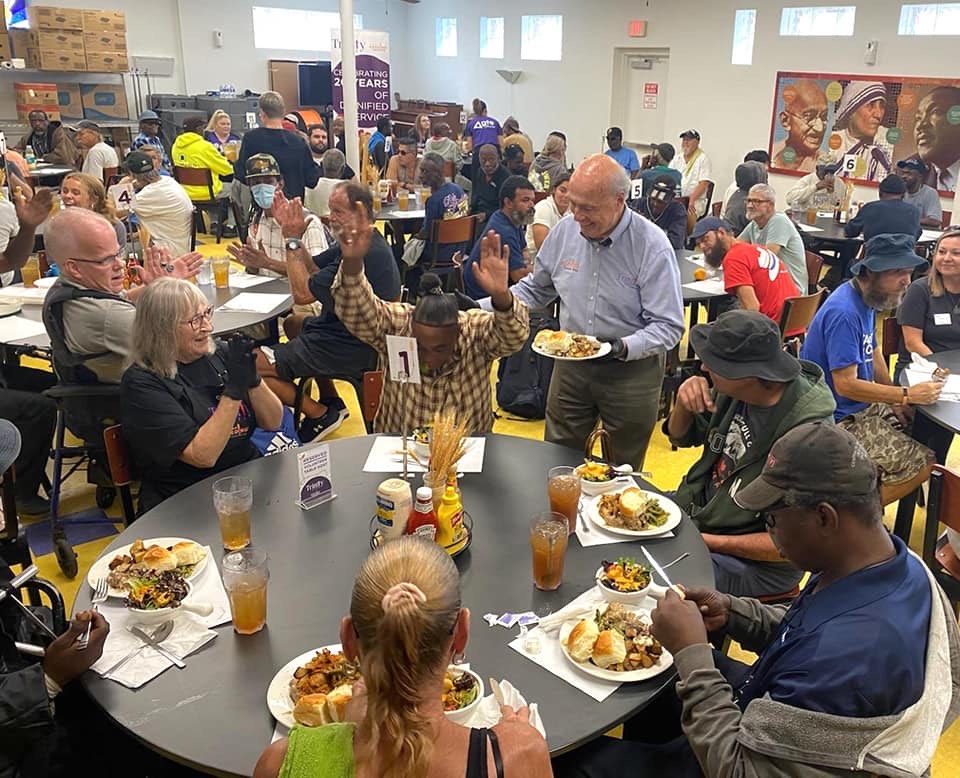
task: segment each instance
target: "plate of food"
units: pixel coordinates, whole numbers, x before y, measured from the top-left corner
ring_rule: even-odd
[[[107,576],[109,585],[108,596],[123,598],[128,596],[127,581],[137,578],[149,570],[160,572],[175,571],[187,581],[194,581],[207,565],[208,554],[205,547],[189,539],[178,537],[162,537],[144,540],[138,539],[131,544],[109,551],[92,564],[87,576],[87,583],[94,589],[98,578]]]
[[[582,672],[601,679],[622,682],[644,681],[665,671],[673,665],[673,656],[650,634],[650,613],[641,609],[632,609],[621,603],[611,603],[605,608],[598,609],[594,617],[562,624],[559,637],[562,652],[567,659]]]
[[[611,344],[602,342],[591,336],[567,332],[562,330],[557,331],[544,329],[536,334],[532,348],[537,354],[562,361],[580,361],[594,359],[610,354]]]
[[[342,721],[346,707],[352,697],[354,682],[360,678],[359,666],[350,663],[345,657],[339,643],[306,652],[291,660],[278,671],[270,683],[267,693],[267,706],[274,718],[289,728],[297,723],[304,726],[319,726],[323,724]],[[453,721],[464,721],[479,704],[484,694],[483,682],[479,675],[468,669],[450,666],[445,674],[442,699],[445,714]]]
[[[611,533],[630,537],[650,537],[664,534],[679,525],[682,515],[680,508],[672,501],[662,495],[633,486],[623,489],[598,495],[585,503],[585,513],[596,526]]]

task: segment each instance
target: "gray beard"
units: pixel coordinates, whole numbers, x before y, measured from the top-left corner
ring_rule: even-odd
[[[534,212],[530,211],[524,216],[518,210],[513,210],[508,215],[511,222],[518,227],[523,226],[527,226],[533,223],[535,216]]]
[[[864,304],[868,307],[876,311],[884,311],[896,309],[900,303],[903,297],[903,293],[899,293],[885,296],[876,294],[861,287]]]

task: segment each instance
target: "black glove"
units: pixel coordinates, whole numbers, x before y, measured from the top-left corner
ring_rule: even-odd
[[[227,341],[227,352],[225,360],[227,371],[223,393],[228,397],[235,400],[241,400],[248,390],[258,386],[261,380],[256,370],[256,359],[253,351],[255,344],[253,340],[243,334],[236,334]]]
[[[611,345],[611,350],[607,356],[607,359],[625,361],[627,357],[627,346],[622,338],[605,341]]]

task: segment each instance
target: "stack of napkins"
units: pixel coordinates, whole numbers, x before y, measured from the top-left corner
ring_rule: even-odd
[[[904,371],[909,385],[925,382],[933,380],[933,372],[938,367],[936,363],[916,353],[911,353],[911,362]],[[944,401],[960,402],[960,376],[951,374],[946,379],[938,400]]]

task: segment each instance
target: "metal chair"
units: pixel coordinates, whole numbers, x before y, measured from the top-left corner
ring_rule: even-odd
[[[933,468],[930,479],[930,486],[926,522],[924,532],[922,558],[929,567],[938,583],[954,604],[955,611],[960,612],[960,560],[948,542],[946,536],[940,537],[940,523],[953,530],[960,532],[960,474],[942,465],[936,464]]]

